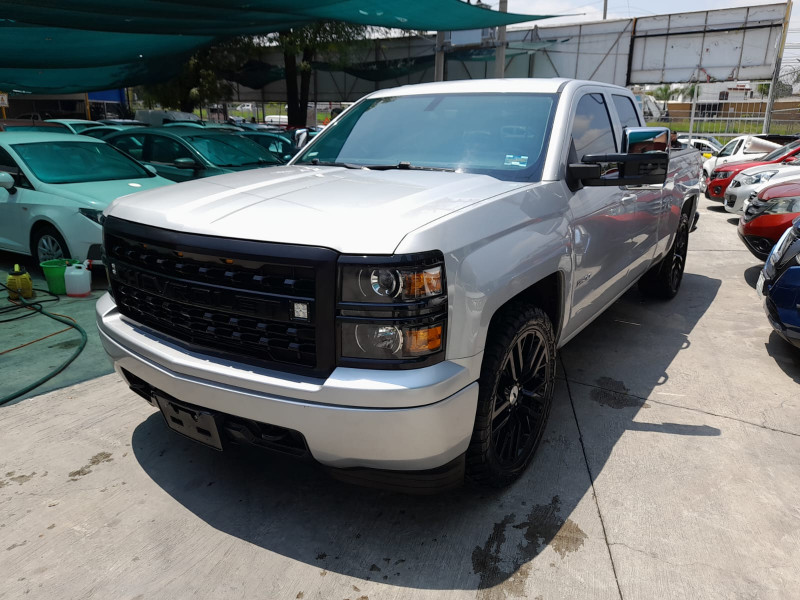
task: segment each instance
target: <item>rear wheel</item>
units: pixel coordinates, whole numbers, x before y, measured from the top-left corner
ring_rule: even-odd
[[[651,268],[639,281],[639,287],[642,292],[650,296],[663,299],[671,299],[677,294],[681,284],[687,255],[689,232],[689,216],[685,213],[681,213],[678,229],[672,246],[669,251],[660,262]]]
[[[34,232],[31,239],[31,252],[37,262],[37,265],[48,260],[61,259],[67,259],[71,257],[66,243],[58,231],[53,227],[49,225],[40,225]]]
[[[475,426],[467,453],[466,470],[467,477],[476,483],[497,487],[508,485],[518,478],[530,462],[541,440],[551,407],[556,369],[556,352],[553,328],[548,316],[540,309],[520,303],[509,306],[493,326],[486,348],[479,383],[479,398]]]

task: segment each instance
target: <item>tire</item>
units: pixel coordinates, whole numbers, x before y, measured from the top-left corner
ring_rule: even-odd
[[[71,257],[67,244],[59,232],[53,227],[49,225],[41,225],[35,229],[31,237],[31,253],[35,260],[37,266],[44,261],[62,258],[67,259]]]
[[[497,323],[493,324],[486,346],[479,382],[479,395],[476,419],[471,441],[466,454],[466,478],[482,486],[503,487],[515,481],[524,471],[533,457],[542,437],[551,408],[556,370],[556,352],[554,331],[550,320],[541,309],[522,303],[514,303],[504,310]]]
[[[639,280],[639,290],[646,295],[657,298],[668,300],[674,298],[679,291],[683,276],[687,254],[689,231],[689,218],[686,213],[682,212],[674,241],[668,253]]]

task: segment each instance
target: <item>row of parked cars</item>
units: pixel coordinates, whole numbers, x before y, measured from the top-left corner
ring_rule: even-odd
[[[91,121],[78,119],[39,120],[0,120],[0,249],[31,255],[35,264],[58,258],[101,259],[101,213],[114,199],[135,192],[202,177],[285,164],[308,138],[306,131],[285,132],[248,123],[243,127],[205,124],[199,121],[173,122],[155,126],[140,120]]]
[[[739,215],[737,231],[740,238],[751,253],[766,264],[756,287],[759,294],[763,298],[768,318],[774,329],[789,342],[800,348],[800,138],[792,136],[745,135],[733,139],[710,156],[704,164],[701,188],[709,199],[721,202],[727,212]]]

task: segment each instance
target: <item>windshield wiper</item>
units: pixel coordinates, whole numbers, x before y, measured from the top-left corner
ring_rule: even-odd
[[[430,171],[451,172],[455,172],[454,168],[437,167],[427,166],[417,166],[405,161],[404,161],[391,165],[364,165],[364,168],[371,170],[419,170]]]
[[[327,166],[342,167],[350,169],[362,169],[366,167],[364,165],[360,165],[342,162],[324,161],[315,158],[310,161],[310,165],[317,166]],[[300,164],[307,164],[305,163],[297,163]]]

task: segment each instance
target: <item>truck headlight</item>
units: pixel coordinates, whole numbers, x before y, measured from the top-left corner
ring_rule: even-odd
[[[444,354],[447,314],[447,299],[443,254],[435,251],[410,255],[377,257],[342,256],[339,261],[339,293],[337,307],[337,330],[338,364],[342,366],[385,369],[422,367],[442,361]]]

